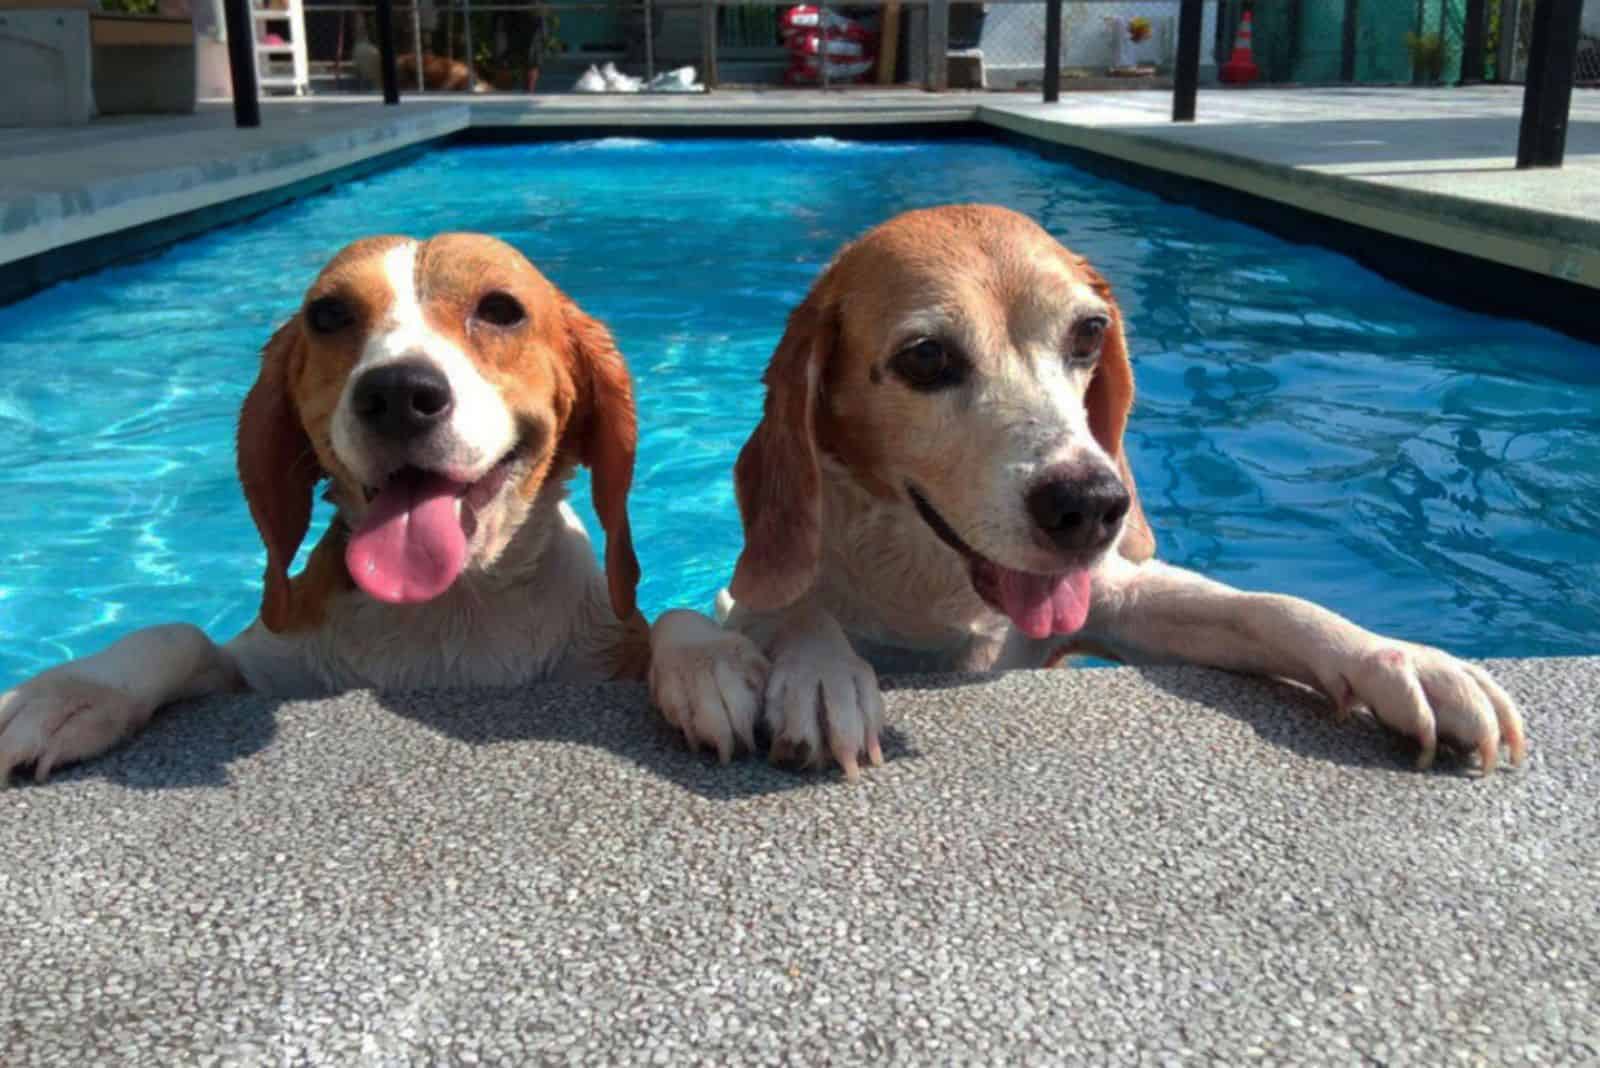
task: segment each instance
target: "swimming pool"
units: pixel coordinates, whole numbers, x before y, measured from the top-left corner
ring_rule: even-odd
[[[631,508],[647,614],[684,604],[704,607],[729,572],[741,541],[730,464],[761,410],[759,377],[789,311],[838,244],[902,209],[963,199],[1002,203],[1031,214],[1110,277],[1127,314],[1141,395],[1128,436],[1132,462],[1164,556],[1235,584],[1305,595],[1376,629],[1476,656],[1600,653],[1600,350],[1535,326],[1465,313],[1395,286],[1340,256],[1163,201],[1017,148],[980,141],[848,143],[831,140],[612,141],[440,149],[414,162],[0,309],[0,674],[0,686],[149,623],[188,620],[225,639],[253,617],[263,554],[233,476],[233,424],[262,344],[333,250],[365,233],[480,229],[509,240],[616,333],[636,375],[643,438]],[[598,538],[581,482],[575,498]]]

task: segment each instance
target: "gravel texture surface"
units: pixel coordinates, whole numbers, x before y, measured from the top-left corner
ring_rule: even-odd
[[[1533,756],[1525,769],[1478,780],[1453,767],[1416,774],[1403,747],[1364,721],[1340,725],[1291,688],[1194,669],[1108,670],[892,680],[889,762],[857,784],[778,771],[750,758],[725,769],[685,751],[652,720],[641,687],[550,688],[512,694],[352,695],[321,702],[215,701],[168,712],[125,749],[44,785],[0,792],[0,1058],[6,1065],[544,1063],[1170,1063],[1206,1060],[1407,1064],[1600,1061],[1600,659],[1499,662],[1493,668],[1528,713]]]

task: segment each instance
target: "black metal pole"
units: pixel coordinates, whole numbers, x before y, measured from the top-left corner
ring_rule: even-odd
[[[1346,0],[1343,23],[1340,80],[1347,84],[1355,82],[1357,45],[1358,41],[1360,0]]]
[[[376,0],[376,24],[381,61],[381,76],[385,105],[398,105],[399,93],[392,0]],[[420,68],[420,57],[416,58]]]
[[[1487,20],[1486,0],[1466,0],[1460,75],[1459,84],[1465,85],[1481,83],[1485,75],[1485,63]],[[1511,32],[1508,27],[1503,32]]]
[[[1173,122],[1191,122],[1195,120],[1200,55],[1203,0],[1183,0],[1180,6],[1173,106]]]
[[[260,111],[253,53],[253,34],[247,0],[224,0],[224,13],[235,116],[237,127],[258,127],[260,123]]]
[[[1052,103],[1059,101],[1062,28],[1062,0],[1048,0],[1046,7],[1045,47],[1043,81],[1043,102]]]
[[[1540,0],[1533,12],[1532,28],[1517,156],[1517,168],[1561,167],[1563,160],[1579,39],[1580,17],[1583,0]]]

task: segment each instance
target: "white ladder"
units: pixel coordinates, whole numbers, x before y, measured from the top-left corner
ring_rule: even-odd
[[[298,96],[309,92],[309,66],[306,45],[304,14],[302,0],[276,0],[283,6],[273,7],[261,6],[273,0],[250,0],[252,47],[258,84],[263,89],[288,89]],[[265,36],[283,24],[288,26],[287,40],[282,43],[270,44],[264,41]],[[286,72],[282,64],[287,60],[289,68]]]

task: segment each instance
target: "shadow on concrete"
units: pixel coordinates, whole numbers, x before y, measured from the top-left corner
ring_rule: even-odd
[[[176,703],[159,710],[148,726],[106,754],[86,762],[53,771],[45,786],[73,780],[98,779],[134,790],[173,790],[228,787],[230,783],[229,764],[265,750],[277,734],[277,711],[283,699],[248,694],[230,695]],[[32,767],[18,768],[12,781],[19,785],[32,785]]]
[[[615,683],[596,686],[554,684],[499,691],[378,692],[370,695],[383,712],[411,721],[441,736],[476,747],[515,743],[566,743],[608,751],[659,778],[709,800],[731,800],[843,783],[838,769],[805,771],[771,766],[764,757],[768,739],[758,736],[759,754],[740,753],[728,768],[720,765],[714,754],[690,752],[682,737],[650,706],[645,686],[635,683]],[[109,753],[82,764],[55,770],[47,784],[95,778],[133,790],[221,789],[231,786],[229,766],[268,749],[278,733],[278,713],[285,700],[247,693],[179,703],[161,710],[149,726]],[[889,727],[880,738],[886,762],[920,758],[902,731]],[[340,702],[369,695],[353,693],[328,697],[314,714],[338,721]],[[31,768],[17,768],[14,780],[21,787],[32,783]]]
[[[656,777],[707,800],[729,801],[843,784],[839,771],[801,771],[771,766],[763,756],[768,739],[758,736],[758,754],[741,753],[726,767],[710,753],[693,753],[650,705],[645,687],[633,682],[596,686],[542,685],[519,690],[382,693],[369,695],[382,713],[405,719],[452,741],[484,747],[516,743],[560,743],[606,751]],[[1230,674],[1192,666],[1143,666],[1135,668],[1144,682],[1178,700],[1207,708],[1244,723],[1267,743],[1313,760],[1357,768],[1404,771],[1414,763],[1416,745],[1386,731],[1364,714],[1339,722],[1322,696],[1288,682]],[[265,751],[276,738],[281,699],[245,694],[183,703],[162,710],[147,728],[108,755],[52,774],[51,783],[97,778],[133,790],[227,789],[230,765]],[[998,677],[991,674],[885,676],[881,683],[888,698],[990,685]],[[922,758],[904,732],[890,725],[881,737],[887,763]],[[340,700],[369,698],[361,694],[330,698],[314,712],[337,724]],[[1453,759],[1441,749],[1440,770],[1470,770],[1465,758]],[[32,779],[20,768],[16,782],[25,786]]]
[[[1343,177],[1362,178],[1401,177],[1431,175],[1448,175],[1515,174],[1519,171],[1512,165],[1473,165],[1475,166],[1447,167],[1408,168],[1387,170],[1348,172]]]
[[[1413,766],[1419,749],[1414,742],[1388,732],[1362,710],[1341,721],[1321,694],[1291,682],[1274,678],[1242,675],[1190,664],[1128,665],[1091,658],[1078,658],[1069,666],[1043,670],[1075,671],[1089,678],[1100,672],[1130,667],[1150,686],[1174,698],[1219,712],[1250,727],[1266,743],[1310,759],[1356,768],[1405,771]],[[889,676],[881,680],[885,693],[955,690],[992,684],[999,675],[994,673]],[[1437,770],[1454,770],[1456,762],[1441,741]],[[1468,771],[1464,755],[1459,757],[1462,772]]]
[[[1390,119],[1375,118],[1262,121],[1240,120],[1190,125],[1107,124],[1099,129],[1139,137],[1145,137],[1292,166],[1497,158],[1516,156],[1520,118],[1510,115],[1436,115]],[[1567,157],[1600,153],[1600,122],[1574,117],[1568,124]]]
[[[1279,679],[1239,675],[1188,665],[1138,666],[1134,668],[1146,683],[1176,698],[1215,710],[1248,726],[1266,743],[1310,759],[1354,768],[1401,771],[1413,768],[1418,752],[1418,744],[1386,730],[1365,712],[1356,712],[1341,721],[1328,700],[1308,688]],[[1451,752],[1441,743],[1436,771],[1469,771],[1465,759]]]
[[[728,766],[721,765],[713,752],[691,752],[679,732],[669,726],[650,704],[645,686],[637,683],[613,683],[596,686],[552,685],[485,694],[380,693],[376,700],[386,710],[469,746],[527,742],[560,742],[608,751],[654,776],[708,800],[733,800],[842,783],[842,775],[835,767],[822,771],[774,767],[764,757],[770,738],[757,731],[758,753],[740,752]],[[901,731],[886,728],[880,740],[886,762],[920,757]]]

